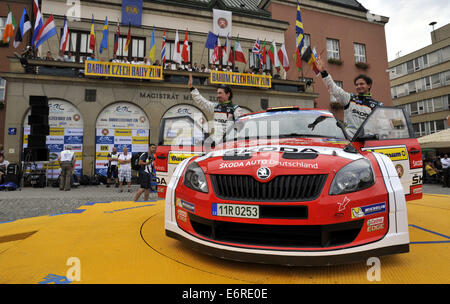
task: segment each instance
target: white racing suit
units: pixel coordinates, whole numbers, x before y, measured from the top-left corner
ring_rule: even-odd
[[[364,121],[369,115],[375,107],[384,105],[382,103],[375,100],[369,95],[355,95],[351,93],[345,92],[343,89],[336,85],[329,73],[327,76],[322,78],[331,96],[333,96],[339,104],[341,104],[344,108],[344,118],[345,128],[348,135],[352,138],[361,125]]]
[[[197,89],[193,88],[191,90],[191,95],[195,103],[196,103],[203,109],[208,112],[213,114],[214,124],[214,134],[210,137],[217,143],[222,142],[224,136],[229,128],[232,128],[236,119],[244,113],[238,105],[234,105],[231,101],[226,103],[212,102],[208,100],[201,95]]]

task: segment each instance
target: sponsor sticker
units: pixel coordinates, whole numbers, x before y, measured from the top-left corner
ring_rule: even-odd
[[[360,207],[352,208],[351,210],[352,218],[359,218],[364,217],[369,215],[386,211],[386,202],[381,202],[383,203],[379,203],[371,205]]]
[[[176,204],[177,206],[185,209],[193,213],[195,213],[195,205],[189,202],[183,200],[179,198],[176,199]]]
[[[187,212],[183,210],[179,209],[177,209],[177,219],[183,221],[183,222],[187,222]]]
[[[369,151],[380,153],[385,155],[389,157],[392,161],[407,160],[408,158],[408,154],[406,150],[407,149],[403,147],[401,148],[396,148],[376,149],[370,149]]]

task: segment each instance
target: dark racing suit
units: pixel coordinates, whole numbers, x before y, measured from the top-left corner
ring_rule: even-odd
[[[237,105],[235,105],[230,101],[226,103],[213,102],[209,101],[201,95],[197,89],[191,87],[191,94],[194,101],[196,103],[202,108],[206,111],[213,114],[214,122],[214,134],[211,136],[216,143],[221,142],[226,132],[229,128],[233,127],[235,121],[240,115],[244,114],[241,108]]]
[[[382,103],[375,100],[369,95],[357,95],[346,92],[341,88],[337,86],[330,75],[325,71],[321,73],[326,87],[330,93],[336,100],[340,104],[344,107],[344,122],[346,131],[350,137],[353,137],[358,129],[375,107],[384,105]]]

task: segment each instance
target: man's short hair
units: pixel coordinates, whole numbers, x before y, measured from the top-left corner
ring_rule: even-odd
[[[358,75],[354,80],[354,84],[356,85],[356,81],[359,79],[363,79],[368,85],[372,85],[372,80],[369,76],[362,74]]]
[[[231,100],[233,96],[232,90],[230,86],[223,84],[221,85],[217,88],[222,89],[223,89],[225,93],[226,94],[230,94],[229,100]]]

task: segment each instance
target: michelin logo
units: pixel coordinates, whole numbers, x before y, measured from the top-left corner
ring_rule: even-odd
[[[367,206],[361,207],[352,208],[351,210],[352,218],[359,218],[373,214],[383,212],[387,211],[386,210],[386,204],[387,203],[384,202],[380,203]]]

